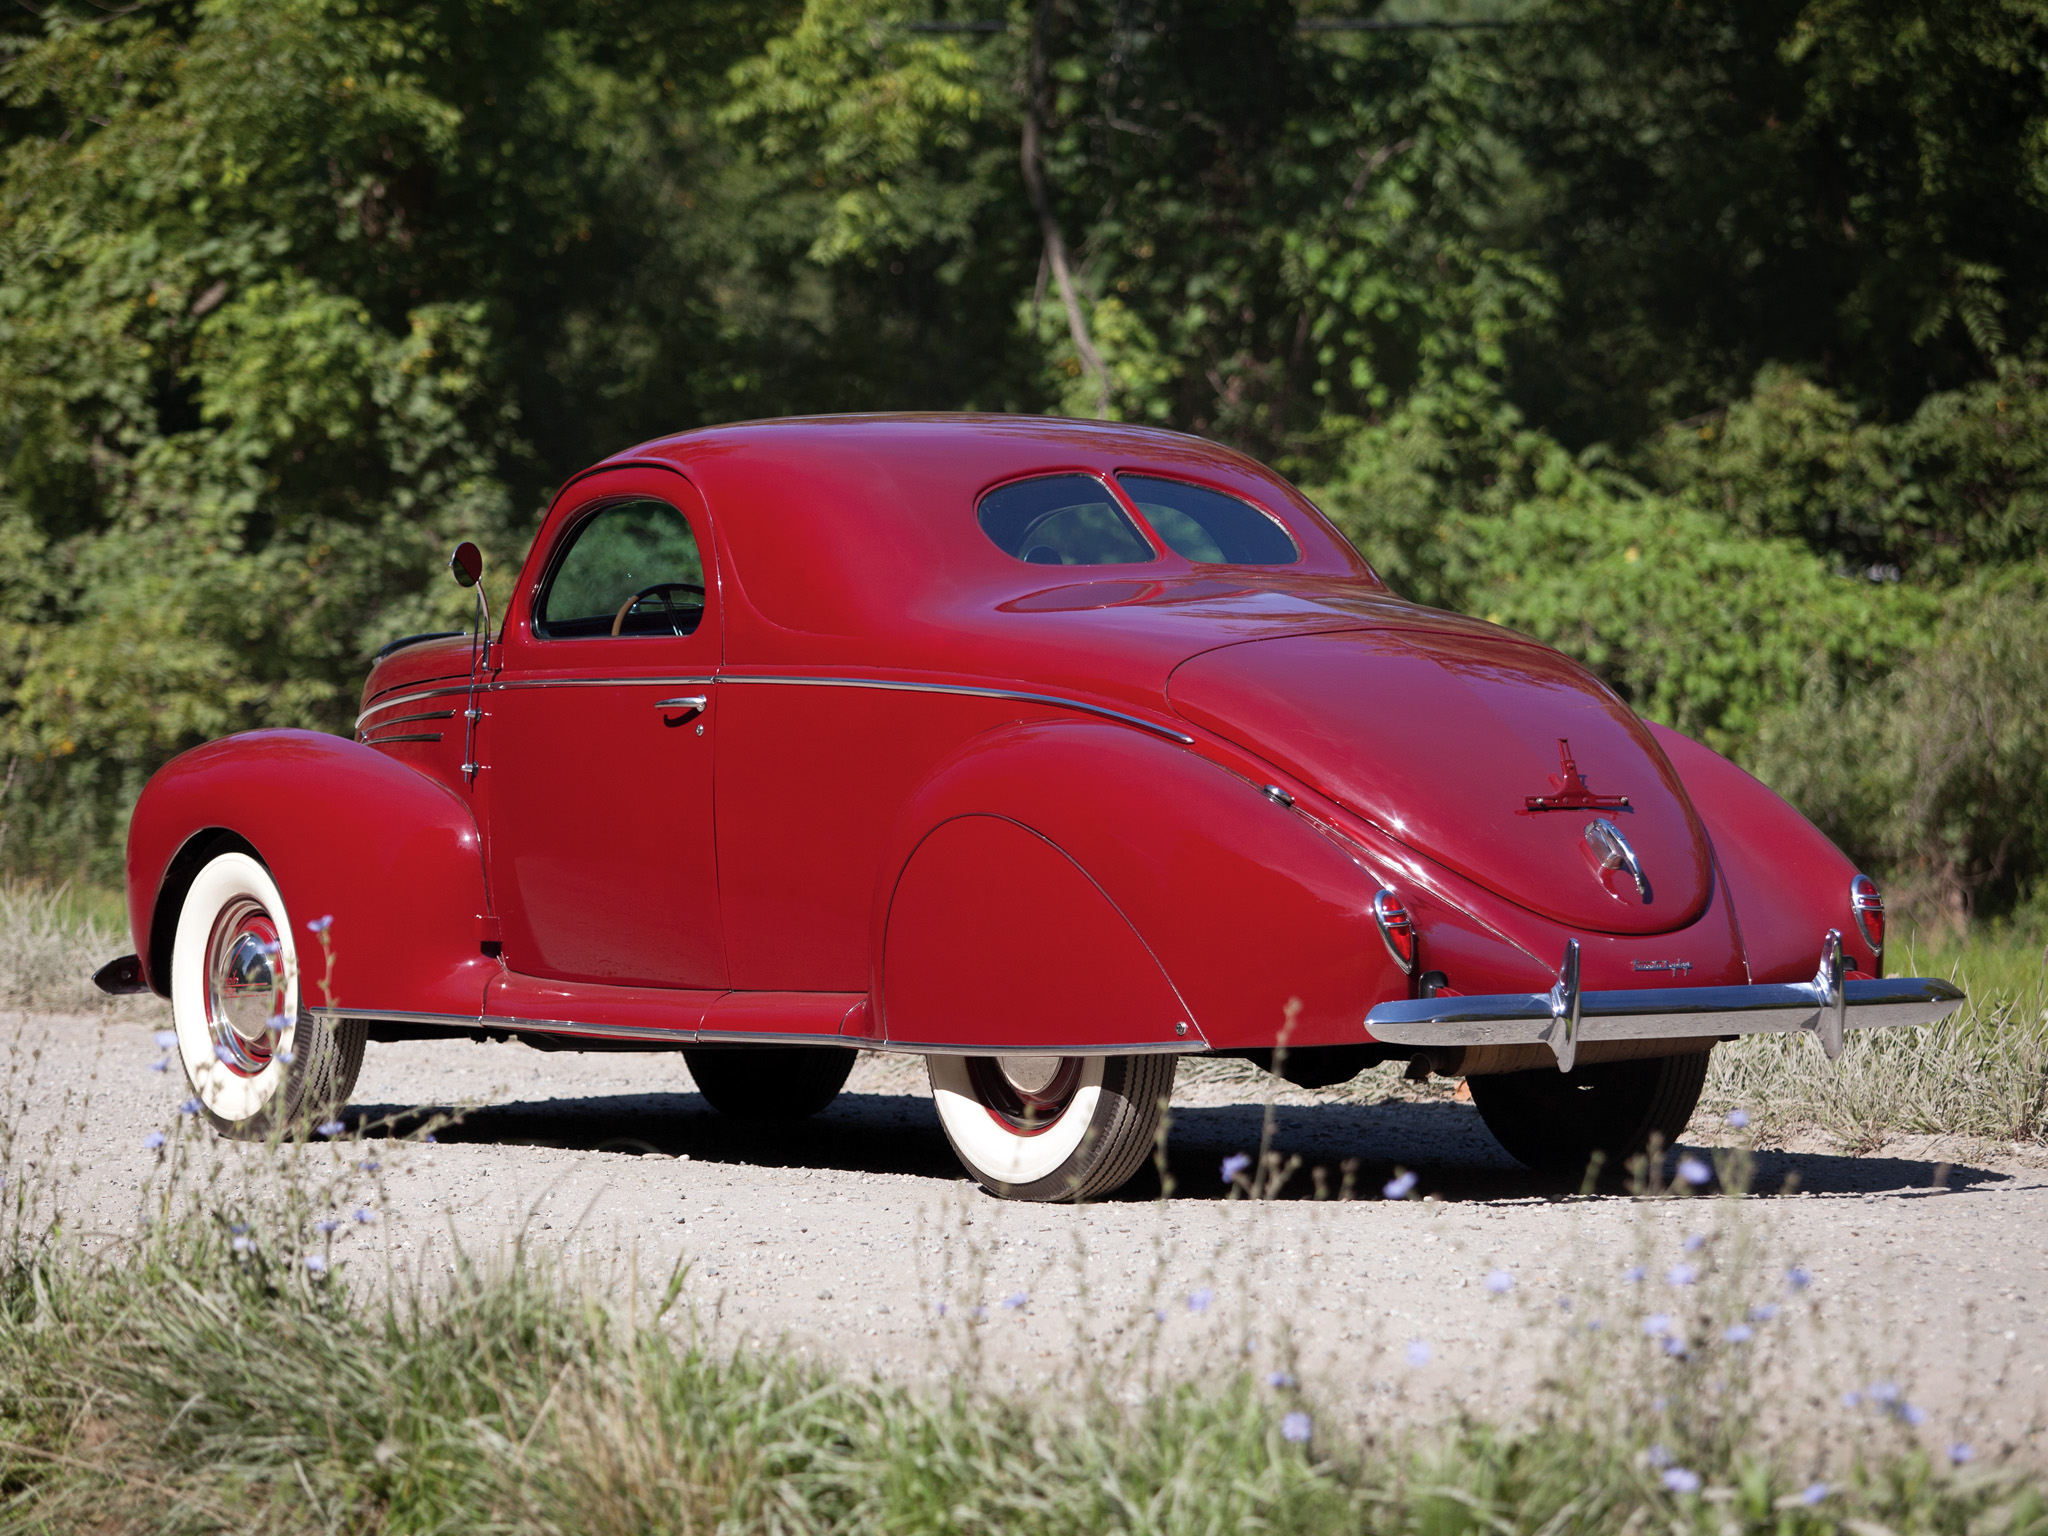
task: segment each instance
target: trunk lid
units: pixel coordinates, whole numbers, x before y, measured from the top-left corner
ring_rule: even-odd
[[[1558,653],[1470,625],[1415,629],[1342,630],[1250,641],[1202,652],[1176,667],[1168,687],[1176,713],[1293,773],[1401,841],[1513,902],[1566,925],[1602,933],[1647,934],[1672,931],[1697,920],[1712,892],[1707,837],[1670,764],[1640,719],[1589,673]],[[1639,861],[1650,899],[1591,826],[1599,818],[1613,823]],[[1532,797],[1563,806],[1531,808]],[[1579,777],[1566,769],[1564,741]],[[1597,801],[1626,795],[1626,807]]]

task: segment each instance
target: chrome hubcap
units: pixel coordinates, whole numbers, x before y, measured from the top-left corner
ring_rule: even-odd
[[[1082,1058],[1032,1054],[968,1059],[969,1076],[984,1107],[998,1120],[1026,1135],[1039,1133],[1058,1121],[1071,1103],[1080,1084]]]
[[[275,1054],[279,1024],[285,1008],[285,979],[277,926],[268,913],[255,901],[244,897],[226,906],[215,920],[207,951],[206,978],[207,1029],[215,1060],[240,1075],[251,1076],[266,1070]]]
[[[1008,1055],[995,1058],[1001,1072],[1011,1087],[1024,1097],[1033,1098],[1043,1095],[1051,1088],[1059,1074],[1064,1059],[1055,1055]]]

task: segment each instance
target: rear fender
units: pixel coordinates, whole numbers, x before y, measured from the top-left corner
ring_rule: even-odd
[[[1857,868],[1819,829],[1766,785],[1730,761],[1668,727],[1652,723],[1650,729],[1680,775],[1686,791],[1705,826],[1736,916],[1751,979],[1755,984],[1812,980],[1827,930],[1841,933],[1845,957],[1865,976],[1879,976],[1881,956],[1874,954],[1855,921],[1849,900]]]
[[[280,730],[245,733],[208,744],[176,758],[150,779],[131,819],[127,853],[127,891],[132,935],[151,990],[168,995],[171,943],[185,891],[208,858],[235,847],[265,863],[300,929],[297,944],[304,1004],[374,1011],[479,1016],[486,984],[502,967],[479,951],[477,918],[488,911],[479,837],[469,808],[452,791],[370,747],[319,732]],[[324,944],[312,940],[304,925],[331,916]]]
[[[1409,995],[1411,984],[1386,951],[1369,912],[1378,878],[1302,817],[1238,776],[1178,747],[1117,726],[1087,722],[1041,722],[1001,728],[975,739],[942,764],[906,808],[885,845],[877,901],[872,984],[887,1039],[905,1041],[934,1014],[924,1005],[899,1029],[890,1011],[910,998],[916,972],[897,962],[910,956],[947,957],[946,971],[966,992],[947,1011],[959,1031],[974,1017],[1015,1017],[1014,998],[1047,996],[1047,973],[1082,989],[1081,1009],[1122,1011],[1145,1029],[1119,1038],[1161,1049],[1273,1047],[1295,998],[1301,1004],[1289,1044],[1361,1044],[1364,1013],[1378,1000]],[[1078,973],[1117,955],[1130,957],[1114,988]],[[1039,1040],[1049,1046],[1073,1030],[1050,1020]],[[1073,927],[1084,908],[1092,926],[1084,936]],[[1010,830],[960,820],[996,817]],[[1073,894],[1057,913],[1055,887]],[[919,863],[943,849],[946,864]]]

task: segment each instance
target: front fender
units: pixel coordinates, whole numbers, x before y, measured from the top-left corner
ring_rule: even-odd
[[[1817,827],[1768,787],[1735,764],[1672,729],[1652,723],[1650,729],[1680,775],[1687,794],[1705,826],[1734,909],[1751,980],[1756,983],[1811,981],[1827,929],[1841,932],[1845,958],[1867,977],[1881,975],[1881,955],[1874,953],[1854,919],[1849,899],[1857,868]]]
[[[1043,985],[1037,970],[1057,971],[1072,958],[1071,913],[1047,916],[1037,942],[1010,929],[996,945],[980,922],[997,905],[1017,916],[1014,891],[1035,886],[1051,891],[1053,864],[1013,870],[993,856],[978,866],[955,856],[957,890],[949,905],[921,896],[912,914],[897,903],[914,854],[937,829],[966,817],[999,818],[1035,837],[988,836],[975,846],[1056,849],[1104,898],[1104,909],[1127,923],[1184,1010],[1175,1018],[1148,978],[1142,995],[1159,998],[1159,1046],[1176,1043],[1164,1030],[1183,1020],[1215,1050],[1272,1047],[1294,998],[1301,1002],[1290,1045],[1360,1044],[1362,1018],[1373,1004],[1411,989],[1379,938],[1369,908],[1378,878],[1300,816],[1240,777],[1182,748],[1110,724],[1041,722],[1000,728],[975,739],[941,765],[909,803],[885,845],[875,909],[873,989],[888,1029],[891,951],[987,958],[985,969],[959,959],[948,968],[957,977],[978,975],[989,1013],[1007,1013],[1006,999]],[[1105,914],[1088,942],[1088,956],[1124,951]],[[1141,987],[1135,973],[1119,984]]]
[[[216,845],[246,844],[268,868],[301,932],[296,946],[301,968],[301,996],[309,1005],[386,1011],[479,1015],[486,983],[500,967],[479,952],[477,919],[487,908],[480,839],[470,809],[449,789],[367,746],[340,737],[303,730],[270,730],[235,735],[182,754],[153,776],[135,808],[128,837],[126,879],[132,935],[150,987],[167,996],[171,940],[186,887]],[[326,946],[309,941],[303,924],[331,914]]]

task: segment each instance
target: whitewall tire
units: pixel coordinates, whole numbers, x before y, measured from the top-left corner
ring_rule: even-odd
[[[1111,1192],[1126,1183],[1153,1154],[1164,1107],[1170,1098],[1178,1057],[1172,1054],[1081,1057],[932,1055],[926,1058],[934,1099],[946,1135],[963,1165],[989,1192],[1005,1198],[1040,1201],[1083,1200]]]
[[[265,865],[245,852],[221,852],[202,867],[184,897],[173,938],[170,989],[179,1056],[196,1098],[211,1123],[226,1135],[256,1139],[316,1116],[325,1119],[345,1104],[360,1069],[368,1026],[357,1020],[328,1021],[301,1013],[296,934],[282,896]]]

